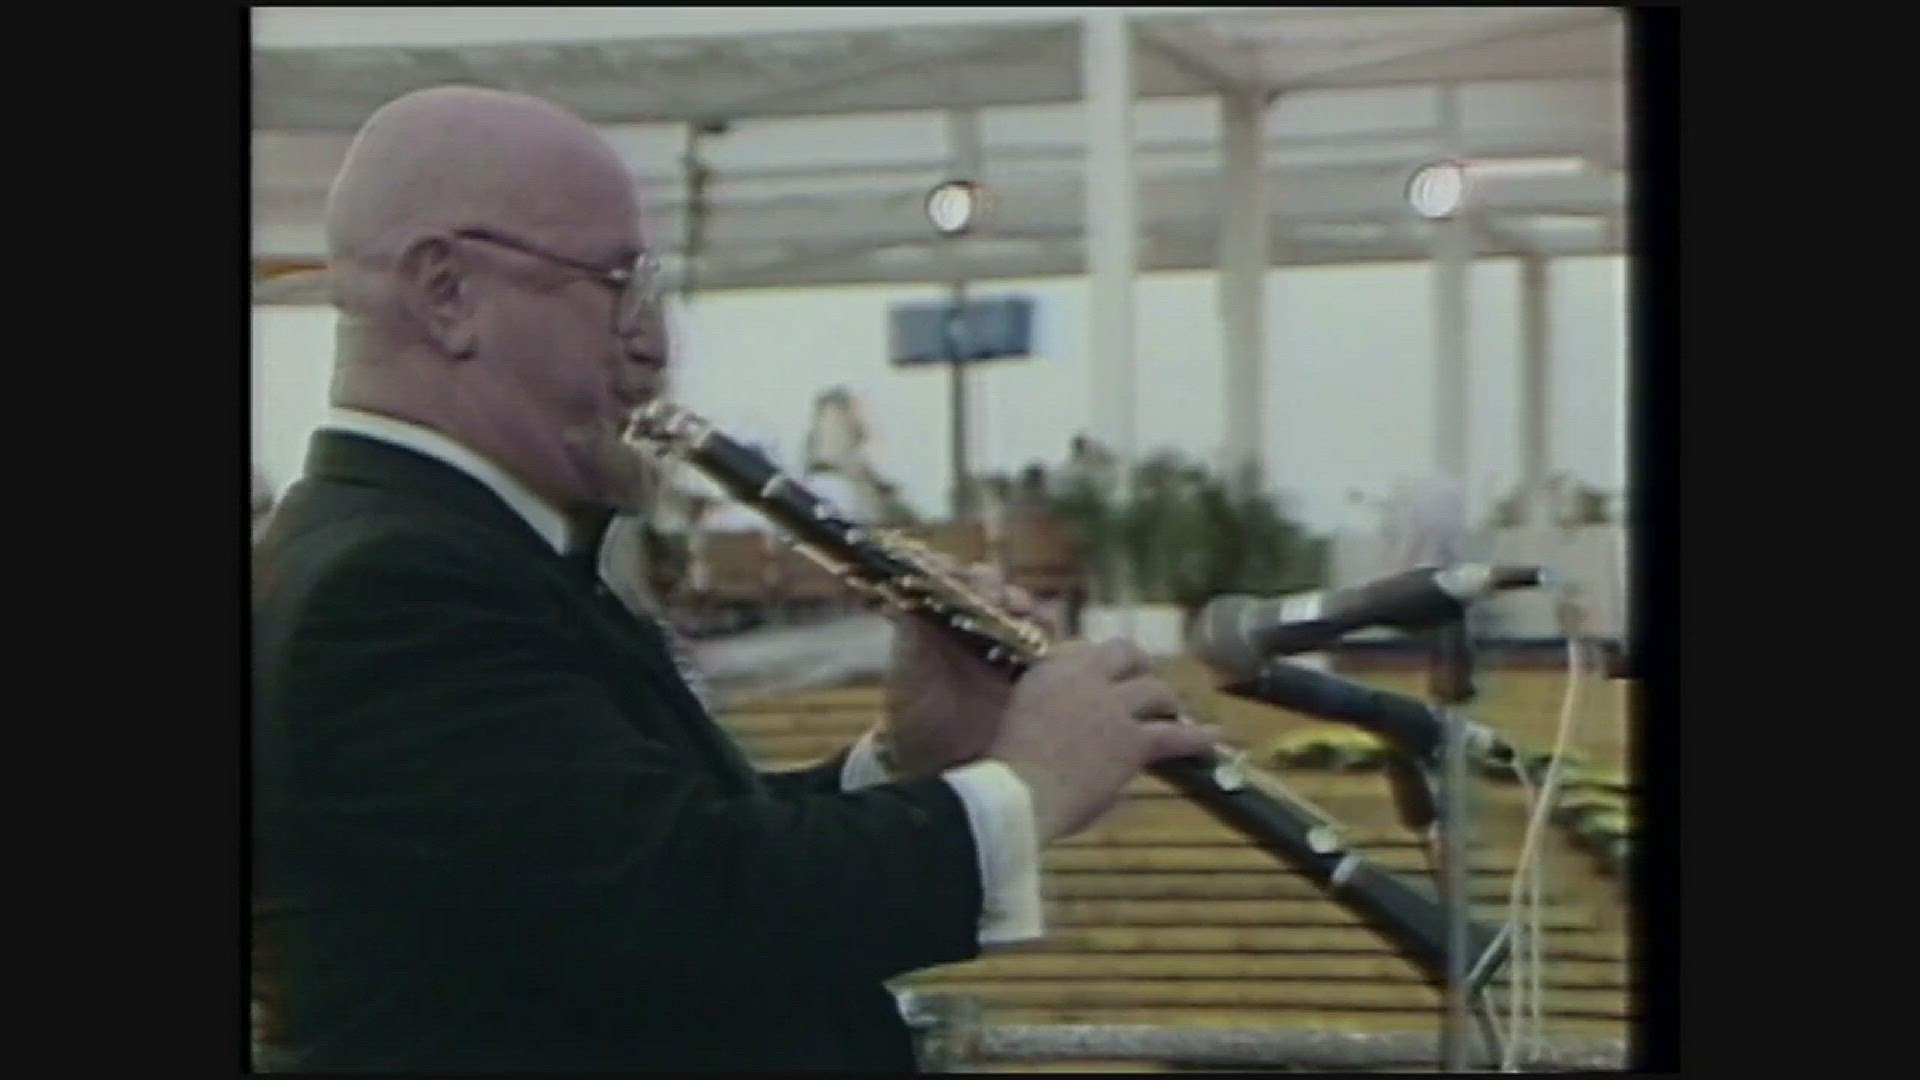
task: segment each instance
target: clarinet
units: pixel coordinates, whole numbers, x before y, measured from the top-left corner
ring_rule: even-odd
[[[1049,654],[1055,642],[1047,628],[1004,611],[943,566],[924,545],[892,530],[865,528],[845,521],[830,506],[756,452],[736,442],[693,411],[658,400],[635,411],[623,436],[628,444],[661,462],[682,461],[775,525],[789,544],[867,599],[931,623],[1012,681]],[[1218,819],[1307,876],[1330,898],[1362,916],[1440,986],[1446,981],[1448,926],[1445,909],[1431,892],[1367,862],[1344,841],[1336,824],[1245,766],[1245,753],[1218,748],[1210,755],[1168,760],[1151,765],[1148,770]],[[1481,989],[1508,958],[1511,943],[1479,922],[1468,924],[1468,989]]]

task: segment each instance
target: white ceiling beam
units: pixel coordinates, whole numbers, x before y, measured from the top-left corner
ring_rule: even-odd
[[[819,235],[848,239],[864,235],[892,236],[931,231],[924,219],[921,191],[905,191],[890,199],[805,197],[738,204],[716,203],[712,210],[712,235],[717,246],[727,246],[728,235],[744,243],[771,236]],[[1404,200],[1404,183],[1411,169],[1365,170],[1268,170],[1269,195],[1281,221],[1344,222],[1412,218]],[[1551,176],[1488,181],[1474,189],[1475,202],[1489,213],[1597,214],[1625,203],[1625,179],[1615,176]],[[1000,187],[980,230],[990,236],[1003,231],[1025,235],[1046,231],[1074,218],[1082,208],[1085,185],[1074,178]],[[1150,174],[1141,178],[1140,208],[1145,221],[1217,222],[1219,176],[1215,170]],[[663,202],[653,209],[658,221],[678,216],[679,207]]]
[[[1013,7],[896,6],[838,7],[795,5],[769,7],[630,6],[533,6],[254,7],[252,42],[255,48],[321,48],[363,46],[428,47],[477,47],[516,44],[558,44],[824,32],[886,31],[895,29],[1076,23],[1085,16],[1085,7],[1057,6]],[[1132,18],[1148,20],[1268,11],[1259,7],[1211,6],[1143,6],[1123,8]]]
[[[923,261],[901,260],[896,250],[891,257],[790,265],[765,273],[748,268],[718,267],[702,272],[705,291],[838,284],[924,284],[934,276],[932,254]],[[1390,261],[1423,262],[1430,260],[1431,246],[1416,233],[1390,235],[1382,239],[1344,242],[1329,238],[1310,238],[1282,233],[1274,237],[1268,265],[1276,267],[1306,267]],[[962,273],[972,282],[1083,275],[1086,271],[1084,249],[1076,237],[1021,255],[959,256]],[[1141,272],[1196,271],[1217,272],[1218,238],[1212,235],[1176,236],[1150,232],[1138,252]],[[1614,250],[1575,238],[1543,246],[1542,255],[1559,256],[1615,254]],[[1526,253],[1526,249],[1496,242],[1480,243],[1478,257],[1516,257]]]
[[[937,77],[940,67],[925,63],[884,67],[883,73],[858,83],[838,80],[797,97],[761,97],[733,103],[729,119],[817,117],[1076,103],[1082,99],[1077,70],[1060,56],[1013,52],[945,69],[950,77]],[[316,77],[299,64],[287,69],[275,58],[256,59],[252,102],[254,123],[265,129],[308,132],[350,131],[393,97],[445,81],[425,76],[417,68],[383,69],[315,96],[308,86]],[[598,124],[704,122],[721,114],[713,103],[696,100],[695,87],[676,86],[672,91],[634,86],[617,79],[559,81],[555,76],[530,75],[492,82],[503,87],[538,94]],[[1210,88],[1150,52],[1138,62],[1137,96],[1144,98],[1193,96]]]
[[[807,97],[757,99],[750,114],[736,106],[729,118],[762,121],[892,116],[906,113],[1074,105],[1082,100],[1078,79],[1054,57],[1014,57],[944,79],[914,68],[876,79],[869,85],[838,82]],[[314,96],[305,86],[314,76],[301,72],[299,85],[289,85],[294,76],[254,87],[253,118],[258,130],[305,134],[350,134],[375,110],[397,96],[436,82],[416,76],[382,74]],[[720,115],[720,108],[697,100],[691,87],[668,93],[609,80],[561,85],[516,79],[508,87],[539,94],[600,125],[672,125],[709,121]],[[1309,81],[1292,85],[1297,92],[1431,87],[1441,83],[1473,86],[1515,83],[1589,83],[1618,77],[1617,63],[1603,60],[1569,65],[1556,61],[1468,75],[1390,72],[1341,82]],[[1142,101],[1189,98],[1210,94],[1214,87],[1145,48],[1137,66],[1136,97]]]
[[[1082,9],[1067,7],[997,8],[909,7],[845,8],[806,6],[770,7],[419,7],[257,7],[253,9],[253,45],[257,48],[329,48],[363,46],[423,48],[482,47],[497,45],[562,44],[828,31],[884,31],[904,28],[1064,22],[1077,18]],[[1143,12],[1209,10],[1205,9],[1139,9]]]
[[[931,246],[924,258],[904,258],[900,249],[831,259],[800,259],[755,265],[712,260],[700,270],[701,293],[756,289],[851,285],[923,285],[933,278],[936,266]],[[1274,238],[1270,265],[1280,269],[1390,262],[1426,263],[1431,255],[1430,245],[1418,235],[1403,233],[1376,240],[1342,241],[1281,233]],[[967,280],[980,284],[1033,278],[1076,277],[1085,273],[1085,255],[1077,238],[1070,237],[1025,254],[956,255]],[[1186,236],[1150,234],[1140,248],[1139,263],[1141,272],[1199,271],[1217,273],[1217,236],[1197,234]],[[325,273],[294,275],[254,286],[255,304],[313,305],[326,303]],[[1542,238],[1532,250],[1548,257],[1617,255],[1619,247],[1576,238]],[[1479,246],[1479,258],[1506,258],[1527,255],[1529,248],[1487,237]]]
[[[818,145],[803,155],[782,139],[751,155],[736,141],[727,145],[735,163],[708,161],[717,183],[847,180],[944,173],[946,162],[937,149],[865,155],[865,159],[821,160]],[[1582,117],[1561,122],[1536,113],[1507,122],[1491,116],[1467,131],[1460,150],[1477,157],[1542,157],[1583,154],[1611,161],[1621,157],[1626,139],[1623,122],[1601,117]],[[1342,133],[1268,131],[1262,156],[1275,164],[1308,167],[1376,163],[1383,157],[1423,156],[1435,140],[1431,125],[1409,124],[1369,131]],[[325,190],[343,161],[351,138],[344,134],[254,132],[251,142],[253,189],[257,194]],[[678,159],[684,148],[684,132],[647,131],[642,139],[630,125],[608,126],[608,137],[635,168],[635,180],[648,192],[685,182]],[[1085,142],[1044,130],[1029,141],[987,141],[985,151],[994,166],[1057,167],[1077,173],[1084,171]],[[1159,158],[1195,158],[1188,164],[1205,165],[1219,161],[1220,141],[1208,136],[1168,135],[1140,137],[1135,149],[1143,169],[1157,168]],[[827,138],[826,153],[840,153],[844,145]],[[858,121],[846,121],[856,134],[863,133]]]
[[[585,8],[254,8],[254,122],[294,130],[350,130],[393,95],[449,78],[473,78],[545,94],[599,121],[691,121],[730,110],[737,116],[793,116],[1079,102],[1075,28],[1083,9]],[[1498,27],[1468,41],[1437,41],[1431,30],[1399,45],[1393,32],[1378,40],[1374,59],[1315,70],[1311,58],[1276,60],[1302,25],[1311,34],[1329,13],[1262,9],[1155,9],[1135,8],[1137,91],[1143,99],[1210,92],[1251,81],[1309,88],[1608,77],[1622,74],[1617,16],[1607,11],[1559,14],[1515,28],[1510,12],[1461,16]],[[776,71],[788,62],[816,69],[792,87],[741,87],[738,72]],[[1209,10],[1241,13],[1225,38],[1209,42],[1191,35]],[[1034,43],[995,51],[980,39],[1009,37]],[[1380,12],[1355,9],[1355,24],[1378,29]],[[1288,70],[1260,70],[1261,54]],[[1276,33],[1277,52],[1263,48],[1262,37]]]
[[[1366,82],[1369,77],[1404,67],[1415,66],[1491,45],[1507,43],[1569,31],[1609,26],[1617,22],[1617,16],[1605,9],[1558,13],[1528,19],[1480,36],[1438,44],[1396,55],[1353,64],[1322,67],[1291,75],[1281,81],[1284,88],[1336,85],[1348,86]]]
[[[1085,268],[1082,238],[1069,227],[1056,232],[1029,234],[1027,244],[1010,244],[1002,237],[940,250],[936,241],[922,234],[869,238],[864,244],[725,252],[701,260],[698,279],[702,293],[742,288],[850,284],[925,284],[946,266],[937,260],[951,255],[968,280],[985,281],[1084,274]],[[1383,261],[1424,261],[1431,256],[1431,243],[1419,227],[1388,227],[1345,235],[1306,222],[1274,228],[1267,262],[1274,267],[1338,265]],[[1569,234],[1550,232],[1524,236],[1514,229],[1488,229],[1475,244],[1478,257],[1618,255],[1623,249],[1624,230],[1612,227]],[[1140,260],[1142,271],[1217,271],[1217,237],[1209,227],[1188,222],[1165,222],[1144,229]],[[254,284],[255,303],[314,303],[325,301],[325,273],[294,273]]]
[[[722,252],[780,241],[832,243],[850,247],[883,244],[928,234],[921,188],[905,188],[887,195],[812,195],[735,202],[718,196],[707,204],[706,238],[712,250]],[[1281,208],[1277,222],[1395,221],[1411,215],[1404,202],[1404,185],[1411,168],[1271,170],[1267,174],[1269,204]],[[1476,186],[1473,197],[1488,214],[1603,214],[1625,205],[1627,183],[1620,174],[1490,179]],[[1084,197],[1084,178],[1066,177],[997,185],[982,234],[1047,235],[1080,218]],[[1161,171],[1140,178],[1140,204],[1144,222],[1217,223],[1219,174],[1217,169]],[[253,250],[260,255],[306,257],[318,252],[320,206],[317,199],[304,211],[256,215]],[[685,206],[677,199],[664,199],[650,204],[646,222],[651,232],[674,243],[684,232]]]
[[[1151,52],[1184,71],[1197,81],[1218,93],[1232,95],[1260,89],[1220,69],[1205,58],[1161,37],[1146,27],[1133,27],[1133,36],[1136,46]]]
[[[764,115],[773,109],[786,114],[806,107],[810,100],[851,84],[912,73],[923,79],[932,71],[947,65],[965,65],[981,59],[999,58],[1059,47],[1054,38],[1066,35],[1068,27],[1025,27],[955,47],[922,47],[860,58],[851,63],[824,71],[808,71],[791,83],[760,88],[708,107],[710,114],[719,119]]]
[[[1536,255],[1538,246],[1534,238],[1525,234],[1524,230],[1510,228],[1502,222],[1482,215],[1474,215],[1469,221],[1469,225],[1477,234],[1482,246],[1492,248],[1509,250]]]
[[[716,170],[708,202],[714,214],[753,213],[789,205],[846,204],[856,212],[877,203],[912,203],[916,206],[927,188],[911,181],[945,177],[945,163],[930,160],[887,166],[794,166],[735,171]],[[1312,217],[1352,218],[1358,184],[1374,182],[1376,189],[1395,191],[1427,155],[1410,153],[1395,160],[1357,164],[1270,165],[1265,174],[1290,209]],[[1495,202],[1516,198],[1515,210],[1532,210],[1570,192],[1577,207],[1556,212],[1579,213],[1597,200],[1624,199],[1624,177],[1615,171],[1565,176],[1490,177],[1474,181]],[[995,208],[1011,207],[1031,197],[1046,197],[1065,185],[1077,188],[1080,180],[1072,148],[1062,148],[1059,173],[1018,171],[991,185]],[[253,187],[252,195],[255,214],[320,212],[331,177],[299,183],[283,182]],[[1210,190],[1220,182],[1219,168],[1210,162],[1145,169],[1143,180],[1161,186],[1199,185]],[[653,214],[678,212],[683,178],[677,174],[643,173],[635,177],[644,192],[656,193],[644,203]],[[1563,147],[1527,144],[1469,146],[1469,153],[1479,157],[1565,156]],[[829,180],[875,180],[869,190],[832,190]],[[747,190],[754,184],[795,183],[793,191]],[[1208,144],[1196,144],[1191,149],[1198,153]],[[1388,205],[1375,198],[1368,206]],[[1397,193],[1390,205],[1400,206]]]

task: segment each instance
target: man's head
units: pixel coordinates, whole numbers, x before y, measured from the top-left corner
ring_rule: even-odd
[[[618,439],[631,408],[661,391],[668,350],[663,313],[651,284],[636,195],[621,159],[589,124],[545,101],[497,91],[452,86],[408,94],[377,111],[357,134],[330,192],[325,229],[340,318],[335,403],[411,420],[440,431],[482,454],[564,509],[635,508],[647,482],[638,460]]]

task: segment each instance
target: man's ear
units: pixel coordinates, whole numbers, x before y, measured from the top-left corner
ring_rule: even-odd
[[[472,287],[452,245],[443,238],[429,237],[412,244],[400,257],[399,272],[404,304],[409,315],[442,354],[467,360],[478,350],[474,319]]]

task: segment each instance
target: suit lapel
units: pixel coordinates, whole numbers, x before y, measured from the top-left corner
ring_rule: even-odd
[[[722,765],[721,775],[734,784],[753,783],[757,773],[740,748],[720,725],[689,683],[694,674],[683,670],[669,639],[669,631],[650,613],[633,611],[595,574],[590,582],[582,581],[582,571],[569,565],[568,576],[581,587],[596,625],[610,638],[609,663],[616,666],[638,664],[640,671],[616,670],[611,674],[618,679],[641,678],[647,695],[667,706],[680,728],[702,750]]]
[[[661,627],[629,610],[599,577],[594,559],[570,565],[570,556],[559,555],[531,525],[480,481],[441,461],[380,440],[342,432],[321,432],[312,438],[307,473],[317,478],[397,492],[410,501],[439,507],[468,519],[474,527],[499,531],[554,578],[593,629],[612,682],[621,689],[620,699],[631,708],[667,712],[665,717],[631,717],[642,728],[650,721],[673,727],[715,764],[718,774],[735,784],[755,784],[757,772],[688,686],[676,664]]]

